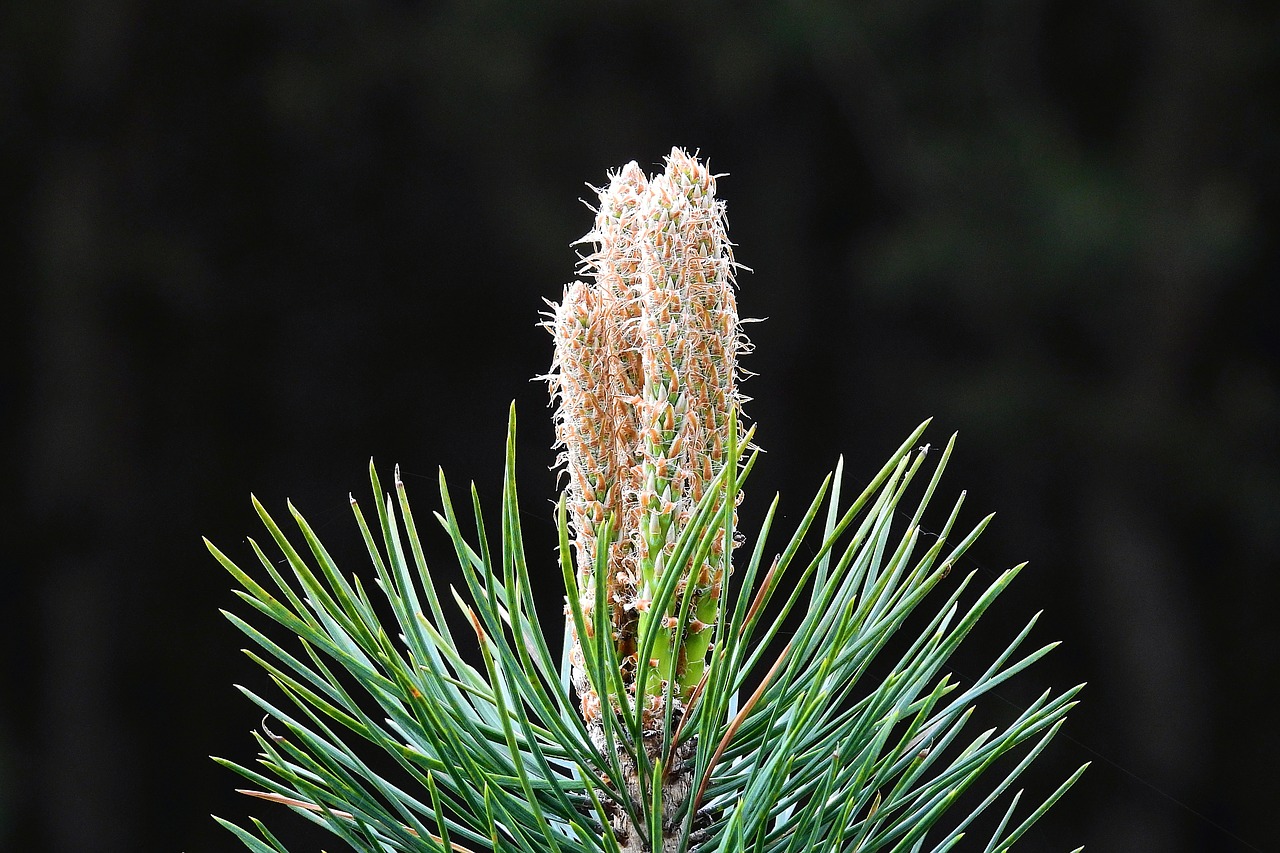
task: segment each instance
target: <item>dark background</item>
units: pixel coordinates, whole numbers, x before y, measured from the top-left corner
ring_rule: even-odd
[[[263,683],[217,608],[235,606],[230,580],[202,549],[203,533],[240,560],[260,528],[246,498],[251,489],[276,511],[291,496],[341,555],[361,553],[345,496],[367,493],[366,461],[400,462],[422,516],[432,505],[436,466],[496,497],[507,403],[517,400],[526,530],[533,558],[551,561],[552,436],[543,384],[551,347],[536,315],[574,273],[573,241],[591,227],[585,187],[632,158],[652,170],[675,144],[710,156],[744,265],[739,303],[758,351],[746,363],[763,457],[742,510],[749,527],[778,489],[791,522],[841,452],[853,482],[864,480],[918,421],[934,415],[933,442],[962,433],[947,496],[968,488],[967,522],[1000,511],[967,565],[989,574],[1026,558],[1032,563],[956,666],[973,666],[1043,606],[1038,638],[1066,644],[993,702],[1026,703],[1044,686],[1090,681],[1084,702],[1028,781],[1040,797],[1082,761],[1095,765],[1023,849],[1117,851],[1249,851],[1274,844],[1278,795],[1276,570],[1280,567],[1280,385],[1273,333],[1277,311],[1277,14],[1272,3],[1198,0],[645,3],[11,0],[0,7],[0,233],[4,569],[0,613],[0,850],[73,852],[239,850],[207,815],[265,815],[304,851],[342,846],[299,831],[301,819],[230,793],[238,780],[206,759],[210,753],[251,761],[258,714],[230,685]],[[443,534],[427,530],[436,571],[449,565]],[[547,574],[548,613],[557,613],[558,575]]]

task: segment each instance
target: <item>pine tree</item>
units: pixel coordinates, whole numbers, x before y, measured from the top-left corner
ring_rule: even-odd
[[[779,554],[765,561],[778,500],[749,539],[737,530],[737,507],[758,454],[742,416],[738,356],[749,349],[736,309],[733,257],[714,175],[699,160],[676,148],[654,177],[628,163],[602,189],[579,280],[567,286],[544,323],[555,340],[550,383],[564,489],[559,502],[559,572],[566,588],[565,643],[555,656],[531,593],[533,580],[558,567],[528,564],[522,541],[515,473],[515,412],[510,418],[498,535],[491,540],[472,487],[473,534],[466,533],[442,473],[438,519],[454,548],[469,598],[453,594],[472,631],[454,637],[429,568],[399,469],[389,494],[371,463],[374,522],[351,500],[373,575],[344,575],[299,512],[288,507],[305,547],[298,549],[263,506],[253,502],[288,570],[250,540],[270,589],[209,544],[212,553],[240,583],[239,598],[297,640],[285,646],[235,613],[226,614],[265,654],[253,653],[287,702],[246,692],[270,719],[257,734],[259,768],[221,761],[251,781],[244,794],[278,803],[330,830],[357,851],[657,851],[948,850],[1001,798],[1058,732],[1081,687],[1045,692],[1006,727],[963,736],[978,699],[1046,654],[1056,643],[1016,656],[1037,621],[1034,617],[978,679],[964,687],[945,671],[948,658],[1022,566],[1005,571],[976,596],[964,597],[976,575],[947,579],[990,517],[950,545],[963,497],[955,501],[936,536],[926,536],[920,524],[955,444],[931,454],[919,426],[852,500],[845,500],[842,464],[825,480]],[[1080,777],[1083,766],[1018,821],[1021,791],[1009,796],[985,850],[1006,850]],[[286,851],[261,821],[251,830],[220,820],[254,852]],[[896,653],[889,675],[868,684],[868,668]],[[922,617],[917,608],[931,592],[945,599]],[[790,617],[796,630],[783,645],[780,631]],[[464,658],[478,646],[482,669]]]

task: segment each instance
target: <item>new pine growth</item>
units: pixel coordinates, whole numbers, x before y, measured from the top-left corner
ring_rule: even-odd
[[[648,178],[634,161],[617,171],[600,191],[594,228],[580,241],[595,248],[583,257],[579,272],[586,280],[568,284],[545,324],[555,339],[555,355],[548,381],[556,406],[555,425],[574,545],[580,601],[588,633],[610,631],[631,703],[643,709],[647,730],[660,718],[669,681],[674,701],[682,706],[702,677],[733,543],[720,534],[701,565],[671,566],[675,544],[703,493],[725,464],[732,430],[742,442],[739,355],[750,349],[735,306],[733,248],[727,237],[724,202],[716,198],[715,178],[704,164],[680,149],[673,149],[662,172]],[[690,616],[681,624],[676,612],[659,612],[651,604],[663,574],[681,570],[675,602],[692,583]],[[602,705],[584,670],[580,648],[575,645],[573,675],[585,720],[594,722]],[[638,661],[638,641],[656,623],[658,632],[649,660]],[[604,583],[608,613],[592,612],[598,583]],[[595,577],[600,549],[607,549],[607,576]],[[644,697],[635,695],[643,671]],[[602,539],[606,518],[613,533]]]

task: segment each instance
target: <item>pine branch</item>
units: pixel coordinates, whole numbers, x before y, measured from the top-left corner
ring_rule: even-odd
[[[988,850],[1007,850],[1076,782],[1083,766],[1018,822],[1022,791],[1004,796],[1059,732],[1082,686],[1044,694],[1004,727],[966,735],[980,699],[1057,646],[1019,652],[1037,622],[1033,617],[978,678],[962,689],[946,664],[1022,568],[1016,565],[976,592],[951,572],[991,519],[959,532],[960,494],[935,537],[920,527],[954,448],[954,436],[939,455],[920,443],[928,422],[914,431],[850,501],[845,498],[843,461],[825,481],[766,570],[778,499],[751,540],[737,529],[737,507],[758,455],[740,418],[738,354],[747,350],[733,299],[733,260],[713,176],[694,158],[676,149],[652,179],[630,163],[605,188],[582,270],[592,280],[569,286],[547,320],[557,345],[551,380],[566,486],[558,508],[559,568],[566,588],[566,642],[558,657],[548,647],[521,532],[516,476],[514,407],[508,425],[500,517],[491,540],[474,486],[467,533],[442,472],[436,518],[453,547],[461,588],[449,592],[472,630],[454,637],[399,471],[387,492],[371,462],[372,515],[349,501],[370,561],[363,573],[346,574],[292,504],[288,533],[256,499],[253,504],[281,560],[249,540],[261,574],[246,571],[209,542],[209,550],[234,578],[250,615],[225,614],[256,648],[247,654],[269,674],[277,696],[243,693],[265,713],[255,767],[218,759],[253,784],[243,794],[281,805],[328,830],[358,851],[603,851],[607,853],[832,850],[951,850],[980,816],[1003,804]],[[248,829],[220,821],[254,852],[288,853],[258,820]],[[743,580],[737,591],[727,582],[736,562]],[[466,662],[474,647],[482,666]]]

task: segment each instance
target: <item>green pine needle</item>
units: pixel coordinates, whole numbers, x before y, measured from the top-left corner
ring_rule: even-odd
[[[593,745],[568,685],[568,642],[557,657],[550,652],[523,545],[514,470],[515,410],[508,431],[500,524],[492,548],[473,488],[474,533],[465,532],[442,474],[438,519],[454,547],[465,591],[452,594],[472,628],[464,636],[451,633],[398,470],[393,494],[385,493],[372,464],[373,526],[353,499],[351,507],[371,561],[366,575],[344,575],[301,514],[288,506],[302,550],[255,499],[254,505],[286,567],[251,544],[267,580],[260,582],[210,543],[208,549],[239,583],[237,594],[259,618],[225,613],[259,651],[248,653],[273,679],[278,699],[243,692],[265,713],[256,768],[218,759],[250,781],[249,795],[278,804],[329,830],[357,851],[620,851],[608,824],[619,813],[649,833],[661,833],[663,774],[687,748],[697,791],[678,816],[682,851],[951,850],[975,819],[1002,803],[987,851],[1007,850],[1079,779],[1083,766],[1026,816],[1016,818],[1022,792],[1003,796],[1059,731],[1080,687],[1043,695],[1002,730],[961,736],[980,698],[1051,651],[1053,643],[1016,657],[1036,622],[1034,617],[973,684],[960,686],[945,663],[1022,567],[1004,572],[965,604],[973,576],[948,579],[989,518],[948,548],[962,499],[950,509],[940,535],[925,549],[919,524],[953,448],[949,441],[919,497],[909,498],[929,455],[917,428],[848,505],[841,505],[843,461],[822,486],[777,558],[764,570],[776,499],[741,571],[745,584],[738,595],[726,583],[707,666],[682,719],[667,711],[657,761],[636,747],[641,715],[628,704],[614,647],[601,636],[580,646],[592,689],[620,703],[616,713],[602,713],[605,751]],[[740,443],[677,541],[672,566],[702,565],[718,535],[734,536],[732,507],[756,457],[745,458]],[[576,635],[586,636],[563,499],[558,510],[560,565]],[[653,595],[656,611],[689,615],[690,600],[669,570]],[[288,853],[258,820],[246,828],[218,819],[253,852]],[[623,758],[637,763],[643,796],[634,799],[619,788]],[[924,618],[912,616],[932,592],[944,600]],[[639,637],[643,656],[657,639],[652,630]],[[866,680],[872,667],[889,671],[878,683]],[[464,662],[477,647],[483,669]],[[795,630],[781,650],[783,624]]]

